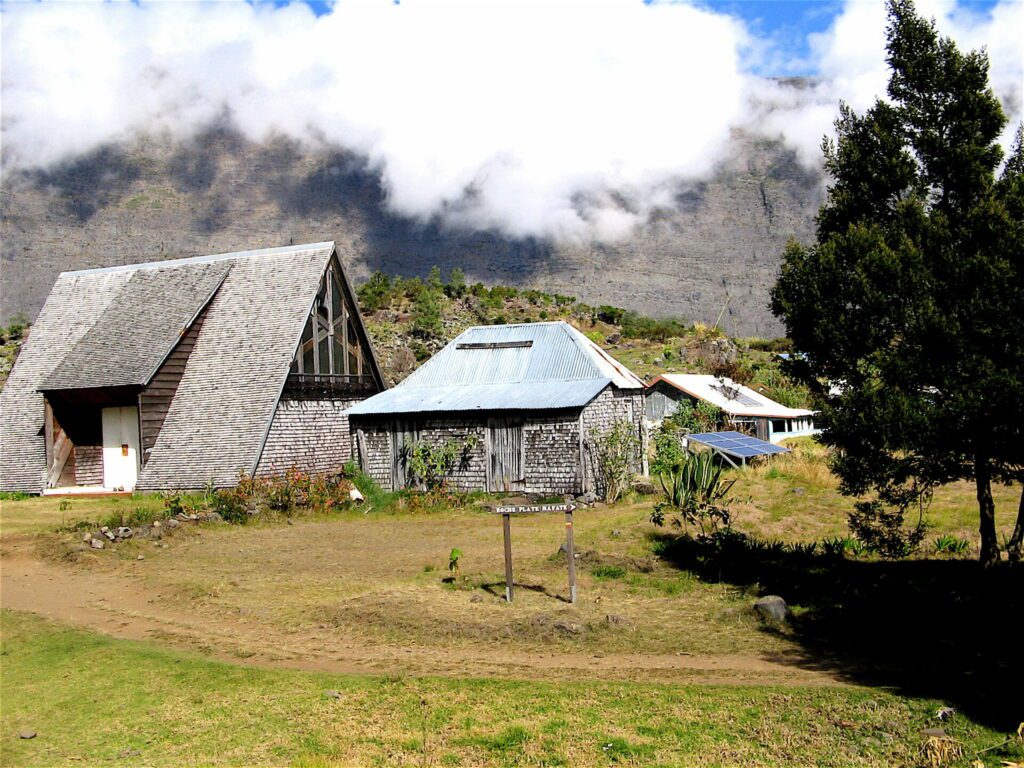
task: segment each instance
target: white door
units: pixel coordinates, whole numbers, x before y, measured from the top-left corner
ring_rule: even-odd
[[[138,477],[140,452],[139,445],[138,408],[132,406],[102,408],[103,463],[104,488],[129,491],[134,489]]]

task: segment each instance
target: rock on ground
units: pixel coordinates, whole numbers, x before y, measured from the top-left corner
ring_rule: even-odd
[[[754,609],[761,618],[781,623],[785,622],[788,618],[789,612],[788,606],[783,598],[777,595],[770,595],[758,599],[754,604]]]

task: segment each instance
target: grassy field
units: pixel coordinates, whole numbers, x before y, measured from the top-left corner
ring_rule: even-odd
[[[248,668],[158,648],[151,644],[111,640],[18,613],[3,612],[2,748],[4,765],[128,764],[133,765],[391,765],[556,766],[801,765],[842,766],[916,764],[925,739],[919,731],[936,725],[935,712],[942,702],[899,697],[885,692],[853,688],[786,689],[734,686],[686,686],[585,681],[556,683],[415,677],[345,676]],[[1005,741],[1007,736],[955,716],[944,725],[969,756]],[[981,754],[988,766],[1024,756],[1017,741]],[[33,740],[20,739],[15,735],[26,728],[38,733]]]
[[[654,498],[631,498],[616,506],[583,509],[575,516],[580,602],[568,604],[560,517],[519,517],[512,523],[517,601],[504,603],[500,521],[478,505],[424,511],[399,500],[374,499],[374,509],[237,525],[191,525],[154,540],[131,540],[96,552],[61,527],[160,509],[159,496],[0,500],[3,608],[0,680],[0,762],[4,765],[134,764],[331,765],[921,765],[922,729],[942,725],[966,750],[958,765],[973,765],[974,753],[1004,740],[1024,717],[1019,642],[1009,627],[1024,608],[1024,583],[1018,568],[985,573],[970,558],[923,555],[894,563],[869,557],[835,558],[784,546],[711,553],[648,521]],[[843,535],[850,501],[841,497],[813,442],[771,464],[736,472],[736,527],[759,540],[798,544]],[[941,489],[932,508],[930,538],[946,533],[974,540],[977,515],[971,487],[960,484]],[[794,614],[786,626],[765,625],[750,608],[763,593],[784,595]],[[1008,535],[1020,488],[996,488],[1000,530]],[[1016,741],[979,755],[985,765],[1024,758]],[[939,724],[933,712],[946,704],[958,710],[952,721]],[[457,574],[446,570],[454,546],[464,552]],[[39,732],[32,741],[15,738],[25,727]]]

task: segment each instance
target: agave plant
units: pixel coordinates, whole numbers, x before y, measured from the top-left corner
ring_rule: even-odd
[[[656,506],[651,519],[659,525],[663,523],[667,512],[677,515],[681,523],[696,525],[704,536],[722,527],[728,528],[732,519],[727,506],[731,501],[729,494],[736,480],[723,478],[724,466],[716,463],[711,453],[688,453],[678,465],[658,476],[666,498]]]

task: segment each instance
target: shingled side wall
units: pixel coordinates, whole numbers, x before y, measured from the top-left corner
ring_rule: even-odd
[[[550,415],[538,414],[529,415],[522,426],[525,451],[526,492],[561,494],[581,491],[580,428],[580,411],[574,410]],[[434,418],[414,422],[419,433],[419,439],[437,446],[450,439],[464,444],[470,434],[476,437],[476,445],[465,454],[465,461],[454,470],[449,479],[452,488],[466,491],[486,489],[486,416],[454,416],[442,419]],[[383,489],[392,489],[392,428],[390,422],[367,419],[360,419],[352,424],[356,442],[363,441],[360,449],[362,469]]]
[[[596,490],[596,460],[597,441],[610,430],[616,421],[628,420],[638,440],[638,445],[642,444],[642,422],[644,413],[643,394],[638,390],[622,390],[610,386],[604,390],[583,409],[582,419],[586,484],[587,490]],[[641,474],[643,470],[640,452],[638,451],[633,469],[634,473]]]
[[[257,466],[256,475],[264,477],[282,474],[293,467],[308,473],[337,473],[352,457],[352,443],[346,409],[357,403],[359,399],[282,399],[278,404],[262,455]]]

